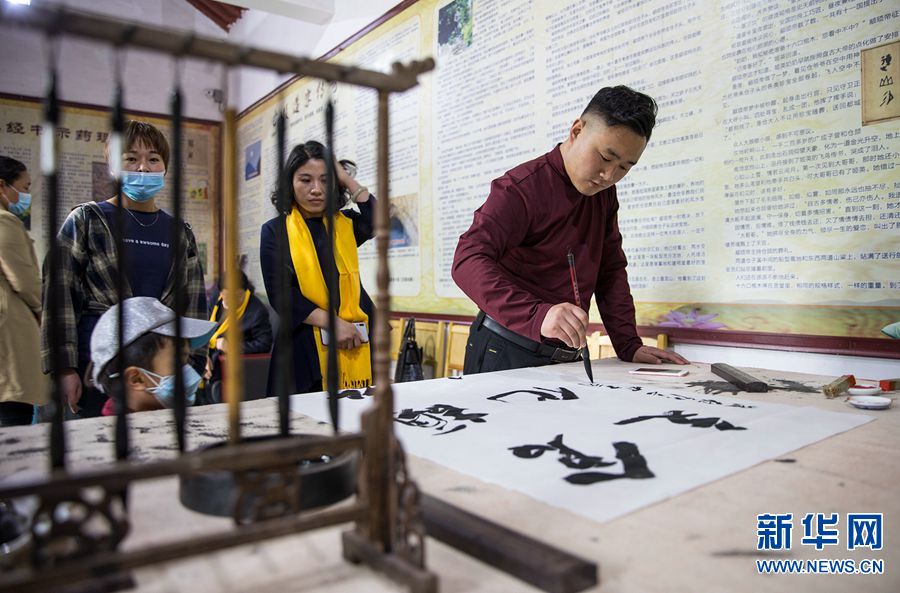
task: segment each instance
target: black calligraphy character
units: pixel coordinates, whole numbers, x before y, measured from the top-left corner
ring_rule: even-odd
[[[881,77],[879,86],[882,87],[889,86],[893,85],[894,82],[892,76],[886,76],[882,78]]]
[[[511,447],[509,448],[513,453],[516,456],[521,458],[532,459],[540,457],[544,452],[556,450],[554,446],[530,444],[532,445],[526,445]]]
[[[729,430],[746,430],[746,427],[738,427],[733,425],[729,422],[724,420],[720,420],[715,426],[718,430],[722,431]]]
[[[636,445],[625,441],[613,443],[616,453],[616,457],[622,461],[623,467],[623,472],[619,474],[600,472],[580,472],[564,477],[566,481],[576,485],[587,485],[602,481],[608,481],[622,478],[639,479],[652,478],[656,476],[648,469],[646,460],[640,453]],[[613,466],[616,462],[606,461],[601,457],[586,455],[565,445],[563,441],[563,435],[561,434],[545,445],[535,444],[523,445],[509,448],[515,456],[526,459],[533,459],[542,456],[545,452],[556,451],[560,453],[558,462],[572,469],[586,469]]]
[[[670,422],[678,424],[689,424],[693,427],[698,428],[708,428],[716,425],[719,420],[719,417],[688,418],[688,416],[695,416],[698,414],[685,414],[681,418],[671,417],[669,418]],[[683,414],[679,411],[674,411],[678,414]]]
[[[453,433],[466,428],[464,422],[485,423],[486,413],[466,413],[465,409],[445,404],[435,404],[423,410],[405,409],[398,413],[395,419],[399,423],[418,428],[433,428],[440,433],[436,436]],[[448,418],[461,423],[444,432],[444,430],[448,425]]]
[[[410,408],[401,410],[397,415],[395,420],[400,423],[408,426],[420,428],[434,428],[438,431],[443,430],[447,424],[447,420],[427,413],[427,410],[414,410]]]
[[[562,400],[575,400],[579,399],[575,393],[570,390],[560,386],[559,390]]]
[[[887,106],[894,98],[894,97],[890,90],[886,90],[883,96],[883,100],[879,106]]]
[[[575,400],[579,399],[575,393],[564,387],[560,387],[556,390],[542,387],[536,387],[530,390],[526,389],[519,389],[498,394],[487,398],[488,400],[502,401],[504,397],[518,393],[532,394],[538,396],[536,401],[557,400]],[[557,398],[557,392],[561,397]]]
[[[586,455],[568,446],[563,443],[563,435],[559,434],[550,442],[545,445],[538,445],[532,444],[513,447],[509,448],[516,457],[531,459],[539,457],[545,452],[554,451],[559,452],[558,462],[572,469],[587,469],[615,465],[615,462],[606,461],[601,457]]]
[[[342,399],[361,400],[365,398],[362,392],[356,389],[346,389],[339,392],[338,399]]]
[[[735,394],[739,393],[739,389],[725,381],[696,381],[685,384],[689,387],[702,387],[706,395],[713,395],[722,394],[728,392]],[[681,395],[672,393],[665,393],[654,390],[647,390],[645,395],[661,397],[682,401],[686,400],[697,401],[700,403],[724,405],[719,401],[711,398],[698,400],[697,398],[685,395]],[[738,404],[727,404],[729,407],[754,408],[757,406]],[[633,386],[632,391],[638,391]],[[610,388],[617,388],[613,386],[606,386]]]
[[[428,408],[428,412],[439,413],[459,421],[466,421],[478,423],[482,423],[486,422],[485,417],[489,414],[485,413],[466,413],[464,408],[460,408],[444,404],[434,404]]]
[[[886,54],[881,57],[881,65],[880,70],[886,72],[888,68],[892,62],[892,54]]]
[[[346,389],[339,392],[338,399],[342,399],[361,400],[365,397],[370,397],[375,395],[375,387],[369,386],[362,391],[355,389]]]
[[[624,471],[620,474],[612,474],[604,472],[582,472],[569,475],[564,478],[568,482],[578,485],[589,485],[595,483],[625,478],[632,479],[643,479],[654,478],[655,474],[648,468],[647,461],[641,454],[637,446],[633,443],[621,441],[613,443],[616,453],[616,457],[622,461]]]
[[[635,417],[616,422],[615,425],[625,425],[644,421],[657,418],[667,418],[677,423],[679,418],[684,418],[683,412],[677,410],[658,415],[647,415]],[[673,415],[677,419],[672,420]],[[696,415],[695,413],[690,415]]]
[[[603,467],[612,465],[616,462],[606,462],[602,457],[598,457],[586,455],[563,444],[563,435],[559,433],[549,445],[555,447],[560,454],[558,461],[567,467],[574,469],[587,469],[595,467]]]
[[[696,428],[709,428],[715,426],[719,431],[732,430],[746,430],[746,427],[738,427],[717,417],[713,417],[693,418],[698,415],[694,413],[685,414],[682,410],[673,410],[660,415],[652,415],[640,416],[620,421],[615,423],[617,425],[625,425],[657,418],[664,418],[675,424],[686,425],[690,425]]]

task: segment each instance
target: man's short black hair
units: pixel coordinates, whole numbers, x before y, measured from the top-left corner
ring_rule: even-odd
[[[613,87],[605,87],[599,90],[591,100],[581,116],[592,115],[602,118],[608,126],[623,125],[649,141],[652,130],[656,122],[657,104],[650,96],[621,85]]]

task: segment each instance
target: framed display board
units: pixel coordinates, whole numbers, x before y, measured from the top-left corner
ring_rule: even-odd
[[[60,157],[59,191],[61,219],[77,204],[110,198],[115,192],[106,159],[105,149],[110,127],[110,114],[107,108],[63,103],[60,125],[58,129]],[[183,203],[183,217],[192,227],[196,238],[206,279],[210,279],[209,269],[215,269],[218,240],[216,217],[219,193],[221,125],[215,121],[185,120],[183,139],[185,199]],[[0,154],[18,159],[26,165],[32,178],[33,206],[29,223],[39,260],[43,260],[47,242],[44,223],[45,204],[42,199],[42,177],[40,173],[40,138],[43,131],[43,106],[40,99],[0,96]],[[128,112],[125,117],[149,122],[170,138],[170,122],[167,116]],[[157,203],[166,210],[170,204],[170,189],[167,185],[156,197]]]
[[[565,139],[568,128],[600,86],[625,84],[652,95],[659,104],[658,124],[640,162],[618,186],[619,218],[639,325],[727,341],[770,342],[784,336],[838,338],[881,342],[880,328],[900,319],[900,176],[900,120],[861,126],[860,50],[897,40],[899,18],[882,5],[866,3],[831,8],[790,2],[687,2],[661,0],[615,5],[576,0],[554,2],[470,0],[404,2],[328,58],[384,71],[396,60],[434,56],[438,65],[422,86],[391,100],[391,196],[392,224],[392,309],[417,314],[470,316],[477,310],[452,281],[450,269],[457,240],[487,196],[492,181],[514,166],[543,154]],[[269,199],[275,184],[275,113],[286,110],[290,145],[324,137],[322,112],[327,95],[336,99],[336,153],[358,162],[360,182],[375,187],[375,97],[358,88],[294,79],[240,115],[242,244],[259,287],[258,240],[260,225],[275,214]],[[367,245],[360,249],[364,285],[374,286],[374,249]]]

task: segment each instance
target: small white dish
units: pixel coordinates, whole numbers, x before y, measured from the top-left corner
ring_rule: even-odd
[[[877,385],[861,384],[848,388],[848,391],[851,396],[867,396],[878,395],[882,393],[881,387]]]
[[[862,396],[854,396],[849,398],[848,402],[855,407],[862,409],[878,410],[882,409],[886,409],[890,407],[892,403],[892,399],[887,397],[864,395]]]

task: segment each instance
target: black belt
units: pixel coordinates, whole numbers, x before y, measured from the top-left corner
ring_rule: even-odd
[[[483,312],[479,312],[476,323],[480,323],[487,329],[508,341],[530,352],[542,357],[549,358],[554,362],[572,362],[580,359],[580,350],[564,347],[558,347],[540,342],[534,341],[509,330],[488,316]]]

